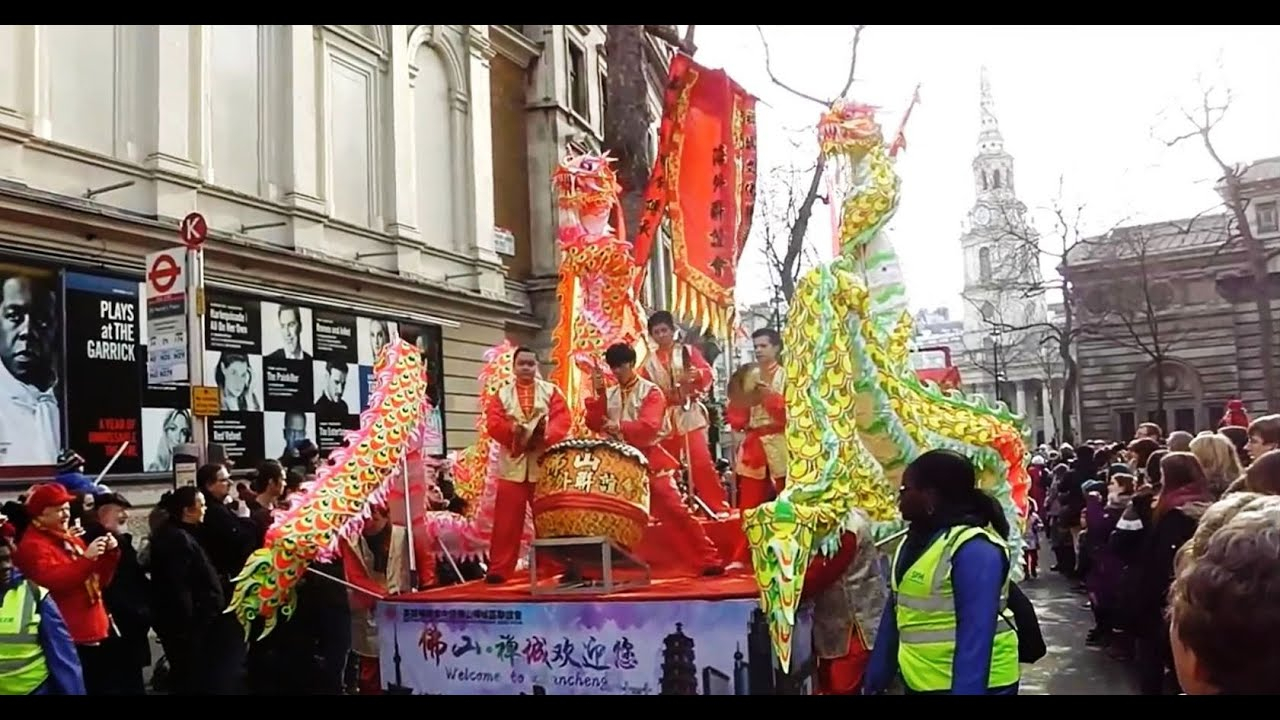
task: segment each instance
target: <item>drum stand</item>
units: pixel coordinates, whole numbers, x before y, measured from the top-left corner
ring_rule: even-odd
[[[649,566],[630,552],[603,536],[587,537],[554,538],[534,539],[529,551],[530,588],[533,595],[603,595],[627,589],[650,585],[651,577]],[[572,580],[554,585],[539,584],[537,570],[537,556],[540,549],[550,552],[572,569],[576,569],[585,564],[594,564],[594,553],[598,548],[601,573],[600,580]],[[621,560],[620,566],[641,571],[643,577],[621,580],[614,576],[615,559]]]

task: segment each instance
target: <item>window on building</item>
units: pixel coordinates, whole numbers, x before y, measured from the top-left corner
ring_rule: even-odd
[[[1198,431],[1196,419],[1196,412],[1194,408],[1178,408],[1174,410],[1174,429],[1194,433]]]
[[[1222,418],[1225,413],[1225,403],[1210,403],[1205,406],[1206,416],[1209,425],[1215,427]]]
[[[1280,217],[1278,217],[1276,201],[1256,203],[1255,218],[1258,233],[1265,233],[1276,232],[1280,227]]]
[[[1116,422],[1118,437],[1125,439],[1134,437],[1136,430],[1136,423],[1135,412],[1128,410],[1116,411],[1115,423]]]
[[[1168,421],[1167,412],[1154,410],[1148,410],[1147,415],[1146,422],[1154,423],[1158,425],[1167,433],[1171,430]]]
[[[570,107],[575,113],[584,118],[589,117],[588,84],[588,77],[586,67],[586,57],[585,50],[571,39],[568,44],[568,65],[567,63]]]
[[[993,321],[995,317],[995,308],[991,302],[988,301],[983,303],[980,310],[981,316],[984,321],[989,322]]]
[[[1001,186],[1001,173],[999,169],[993,170],[993,189],[999,189]]]
[[[991,279],[992,272],[990,247],[984,247],[979,249],[979,278],[980,282],[989,282]]]
[[[608,108],[608,89],[607,74],[602,67],[598,73],[599,79],[600,113],[600,122],[602,126],[607,116]]]

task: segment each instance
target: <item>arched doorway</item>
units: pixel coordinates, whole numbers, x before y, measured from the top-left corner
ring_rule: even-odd
[[[1188,363],[1175,359],[1167,359],[1158,365],[1154,362],[1141,369],[1136,375],[1134,392],[1137,422],[1156,422],[1166,433],[1176,430],[1183,430],[1194,433],[1211,425],[1210,419],[1205,416],[1203,387],[1198,371]],[[1160,390],[1163,386],[1163,414],[1159,406]]]

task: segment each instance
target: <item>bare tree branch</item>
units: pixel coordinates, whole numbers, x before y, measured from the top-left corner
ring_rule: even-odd
[[[812,167],[802,172],[809,173],[808,183],[804,183],[794,169],[786,174],[785,181],[789,183],[788,197],[798,201],[787,204],[785,232],[788,241],[783,251],[766,250],[766,260],[775,265],[779,290],[784,302],[789,302],[794,293],[800,269],[805,259],[806,236],[815,205],[819,200],[826,204],[832,201],[820,193],[826,162],[825,156],[819,150]],[[799,98],[819,104],[825,109],[848,93],[855,80],[860,39],[864,26],[855,26],[850,48],[849,72],[839,94],[827,100],[797,89],[780,79],[773,70],[770,48],[761,26],[755,25],[763,48],[766,70],[773,84]],[[796,199],[793,192],[797,186],[805,188],[804,194]],[[777,176],[770,176],[772,180],[777,181]]]
[[[1214,145],[1213,132],[1225,117],[1232,100],[1230,88],[1224,90],[1220,101],[1213,100],[1214,88],[1205,86],[1202,81],[1199,107],[1182,109],[1181,113],[1189,130],[1164,141],[1170,147],[1197,138],[1221,174],[1218,189],[1230,219],[1227,236],[1215,255],[1236,242],[1243,248],[1252,282],[1252,291],[1258,315],[1260,348],[1273,348],[1275,335],[1268,261],[1272,255],[1253,232],[1247,214],[1251,199],[1245,193],[1244,183],[1247,167],[1241,164],[1228,164]],[[1274,406],[1280,399],[1280,383],[1272,352],[1262,351],[1257,354],[1262,366],[1265,401],[1265,406]]]

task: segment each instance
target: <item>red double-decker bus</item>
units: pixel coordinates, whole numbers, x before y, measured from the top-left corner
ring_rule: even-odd
[[[944,346],[920,348],[913,352],[911,357],[912,365],[918,377],[923,381],[931,381],[937,384],[942,390],[958,389],[961,384],[961,378],[957,367],[952,364],[950,349]]]

